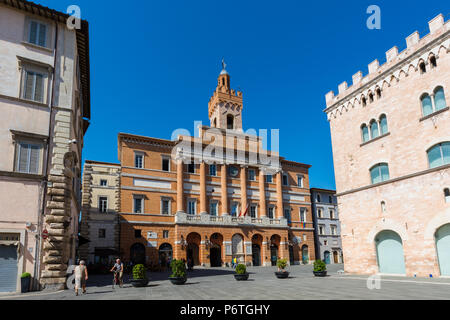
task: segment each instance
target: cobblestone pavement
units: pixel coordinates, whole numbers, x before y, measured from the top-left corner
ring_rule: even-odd
[[[212,299],[229,300],[261,300],[342,299],[450,299],[450,279],[436,278],[415,278],[382,276],[379,289],[368,289],[367,282],[368,276],[343,274],[336,272],[343,269],[342,265],[328,265],[328,276],[323,278],[313,277],[311,264],[306,266],[289,266],[290,275],[289,279],[277,279],[274,274],[275,268],[261,267],[248,267],[250,277],[248,281],[236,281],[233,276],[234,272],[231,268],[197,269],[188,273],[188,280],[186,284],[181,286],[174,286],[167,278],[169,273],[150,273],[150,282],[146,288],[134,288],[128,282],[126,276],[124,287],[112,289],[112,275],[93,276],[89,277],[87,293],[76,297],[72,291],[68,290],[56,292],[36,292],[18,295],[0,295],[0,300],[6,299],[79,300],[136,300],[140,299],[155,300],[208,300]]]

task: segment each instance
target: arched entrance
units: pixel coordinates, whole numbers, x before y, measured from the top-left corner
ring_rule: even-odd
[[[136,243],[132,245],[130,249],[130,260],[132,261],[133,265],[138,264],[144,264],[145,262],[145,247],[143,244],[139,243]]]
[[[218,233],[214,233],[211,237],[210,239],[211,243],[210,252],[210,263],[211,267],[221,267],[222,265],[222,249],[223,237],[222,235]]]
[[[255,266],[261,266],[261,247],[263,239],[263,238],[260,234],[256,234],[252,236],[252,265]]]
[[[309,262],[309,250],[307,245],[303,245],[302,248],[302,263],[304,264],[308,264]]]
[[[330,253],[329,251],[325,251],[324,254],[324,261],[326,264],[330,264],[331,260],[330,262]]]
[[[281,239],[282,238],[278,235],[272,235],[271,239],[270,240],[270,245],[271,261],[271,265],[275,267],[278,259],[278,250]]]
[[[440,276],[450,276],[450,223],[442,226],[436,231],[435,235],[436,247],[439,265],[440,271]]]
[[[172,247],[170,244],[166,243],[162,244],[161,243],[159,250],[159,259],[161,266],[161,267],[165,268],[169,267],[169,261],[172,261],[173,256],[173,252]]]
[[[195,265],[200,265],[199,256],[199,248],[201,240],[201,236],[197,233],[191,233],[187,236],[186,240],[187,244],[186,253],[186,261],[192,261],[194,266]]]
[[[238,263],[244,263],[244,243],[243,236],[239,234],[236,234],[232,236],[232,259],[236,258]]]
[[[339,255],[338,251],[333,251],[333,262],[336,264],[340,263],[339,260]]]
[[[393,274],[405,274],[405,267],[403,249],[401,237],[395,232],[391,230],[384,230],[377,234],[375,238],[376,249],[377,255],[378,264],[380,273]]]

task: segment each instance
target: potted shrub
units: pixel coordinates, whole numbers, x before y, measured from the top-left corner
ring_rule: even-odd
[[[29,292],[30,285],[31,281],[31,274],[27,272],[26,272],[21,275],[21,292],[24,293]]]
[[[314,268],[313,273],[314,275],[320,277],[324,277],[327,275],[326,266],[325,262],[321,260],[315,260],[314,264]]]
[[[236,270],[236,274],[234,274],[235,279],[238,281],[244,281],[248,279],[249,277],[249,275],[246,270],[246,266],[243,264],[238,264],[236,267],[235,272]]]
[[[278,259],[277,262],[278,271],[276,273],[275,271],[275,275],[278,277],[276,278],[288,278],[289,274],[289,272],[284,269],[287,267],[287,259]]]
[[[143,264],[138,264],[134,266],[132,271],[133,279],[131,280],[131,284],[135,287],[145,287],[148,283],[149,281],[146,274],[146,270]]]
[[[169,278],[169,279],[172,283],[173,284],[177,285],[181,285],[185,283],[187,281],[186,268],[184,261],[175,259],[171,262],[170,267],[171,265],[172,274]]]

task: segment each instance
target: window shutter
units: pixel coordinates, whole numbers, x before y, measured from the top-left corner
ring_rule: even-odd
[[[429,164],[430,168],[434,168],[442,165],[441,148],[439,144],[428,151],[428,156]]]
[[[39,24],[39,38],[38,45],[44,47],[46,47],[46,42],[47,26],[43,24]]]
[[[427,95],[422,98],[422,104],[423,116],[426,116],[432,113],[433,111],[432,102],[430,96]]]
[[[388,165],[384,164],[380,166],[381,175],[382,177],[382,181],[386,181],[389,180],[389,172]]]
[[[386,134],[388,131],[387,120],[386,116],[382,116],[380,120],[381,130],[381,134]]]
[[[33,173],[36,174],[39,172],[39,168],[40,162],[39,164],[40,154],[40,147],[37,145],[29,145],[30,149],[29,149],[30,154],[29,173]]]
[[[381,181],[380,176],[379,166],[377,166],[372,169],[371,170],[371,176],[372,184],[373,184],[377,183]]]
[[[18,149],[19,147],[18,156],[18,164],[17,168],[19,172],[26,172],[28,171],[28,167],[29,151],[28,144],[20,143],[19,142]]]
[[[378,125],[376,122],[372,122],[371,126],[370,124],[372,139],[378,137],[379,134]]]
[[[441,88],[439,88],[439,89],[435,91],[435,101],[436,111],[439,110],[446,108],[446,103],[445,99],[444,90]]]
[[[37,32],[38,24],[36,22],[32,21],[30,23],[29,38],[29,42],[35,44],[37,44]]]
[[[34,73],[29,71],[26,71],[26,74],[24,96],[25,99],[31,100],[33,99],[33,95],[34,77]]]
[[[34,100],[39,102],[43,102],[43,88],[44,90],[43,81],[43,75],[39,74],[35,74],[36,81],[35,82],[35,89]]]
[[[443,164],[450,164],[450,142],[445,142],[447,143],[442,143],[442,150],[443,160]]]

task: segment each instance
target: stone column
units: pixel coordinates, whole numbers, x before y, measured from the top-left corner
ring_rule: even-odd
[[[207,204],[206,185],[206,165],[203,161],[200,165],[200,214],[208,213],[207,212]]]
[[[240,174],[241,194],[241,212],[243,213],[247,208],[247,185],[246,168],[245,166],[241,166]]]
[[[183,183],[184,185],[183,178],[184,166],[183,162],[180,158],[178,161],[177,159],[177,212],[183,212],[185,211],[184,204]]]
[[[222,211],[222,215],[228,215],[228,205],[227,186],[227,168],[225,164],[225,163],[221,165],[221,195]]]
[[[265,177],[264,172],[261,168],[259,171],[259,194],[260,199],[259,210],[259,217],[265,217],[267,214],[266,202],[265,185]]]
[[[276,218],[279,219],[283,217],[283,203],[282,184],[282,175],[281,171],[276,174],[276,185],[277,201],[277,205]]]

